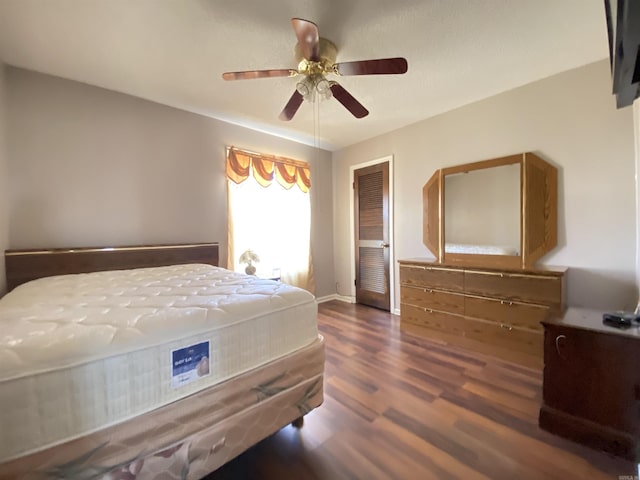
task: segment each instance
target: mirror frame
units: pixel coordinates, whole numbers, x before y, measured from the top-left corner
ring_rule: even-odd
[[[532,269],[536,261],[557,246],[557,168],[531,152],[525,153],[476,162],[438,169],[423,187],[423,242],[434,255],[440,264],[465,266],[492,267],[503,269],[518,270]],[[445,252],[445,217],[444,213],[445,185],[445,176],[502,166],[520,164],[520,255],[500,255],[449,253]]]

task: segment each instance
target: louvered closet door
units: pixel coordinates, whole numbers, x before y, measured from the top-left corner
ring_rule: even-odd
[[[355,204],[356,302],[372,306],[388,311],[390,307],[389,258],[389,162],[376,165],[356,170],[354,176]]]

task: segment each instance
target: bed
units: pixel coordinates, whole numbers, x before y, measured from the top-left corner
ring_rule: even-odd
[[[218,268],[218,244],[194,244],[131,247],[6,251],[5,260],[9,293],[0,300],[0,478],[130,479],[163,478],[200,479],[262,439],[291,423],[300,428],[303,416],[323,402],[324,344],[317,330],[317,305],[312,294],[294,287]]]

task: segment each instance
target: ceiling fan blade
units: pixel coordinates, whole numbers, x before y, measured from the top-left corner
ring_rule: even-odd
[[[334,65],[334,71],[340,75],[368,75],[391,74],[403,74],[407,72],[408,68],[408,64],[406,59],[401,57],[392,58],[369,60],[357,61],[338,63]]]
[[[279,119],[285,121],[289,121],[293,118],[303,101],[303,97],[296,89],[288,101],[288,102],[279,116]]]
[[[292,18],[291,22],[296,35],[301,52],[304,58],[310,61],[319,61],[320,59],[319,37],[318,28],[316,24],[310,21],[298,18]]]
[[[336,82],[330,82],[330,86],[333,96],[348,110],[357,118],[362,118],[368,115],[369,111],[348,92],[340,85]]]
[[[222,78],[225,80],[235,80],[254,79],[261,78],[284,77],[294,76],[298,74],[297,70],[287,69],[274,69],[270,70],[255,70],[251,71],[229,72],[222,73]]]

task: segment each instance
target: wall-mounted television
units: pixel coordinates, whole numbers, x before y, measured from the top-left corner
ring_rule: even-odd
[[[617,107],[621,108],[631,105],[640,95],[640,0],[605,0],[605,9],[608,33],[610,61],[613,87],[613,92],[616,96]]]

